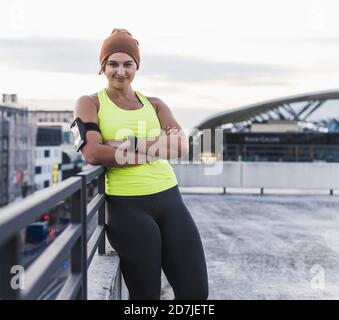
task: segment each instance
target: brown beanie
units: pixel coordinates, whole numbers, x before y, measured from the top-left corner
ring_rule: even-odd
[[[137,69],[139,69],[140,62],[140,58],[139,45],[138,41],[132,37],[132,36],[126,29],[120,29],[114,28],[110,36],[104,40],[101,48],[100,57],[100,65],[102,66],[105,59],[110,55],[117,52],[122,52],[126,53],[132,57],[135,61],[137,65]]]

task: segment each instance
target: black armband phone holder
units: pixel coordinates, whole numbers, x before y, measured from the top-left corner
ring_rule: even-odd
[[[86,143],[86,132],[89,131],[96,131],[100,133],[100,131],[99,127],[96,123],[90,122],[88,122],[84,123],[78,116],[72,123],[70,127],[74,140],[74,144],[77,152],[79,152],[81,149]]]

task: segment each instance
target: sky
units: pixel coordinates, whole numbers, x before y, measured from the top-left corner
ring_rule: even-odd
[[[339,21],[337,17],[339,2],[334,0],[289,0],[279,1],[259,0],[255,1],[245,0],[224,1],[176,0],[167,1],[151,0],[109,1],[103,0],[91,1],[39,1],[2,0],[0,4],[1,17],[0,22],[0,93],[17,93],[21,101],[31,106],[43,106],[54,109],[71,109],[76,99],[81,95],[94,93],[107,85],[103,75],[98,75],[99,66],[98,57],[101,44],[114,28],[127,29],[140,43],[141,65],[131,86],[147,96],[156,96],[165,101],[177,114],[186,109],[192,121],[218,111],[281,97],[315,91],[335,89],[339,88]]]

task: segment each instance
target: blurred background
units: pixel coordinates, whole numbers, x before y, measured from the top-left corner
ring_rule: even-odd
[[[120,2],[100,0],[92,3],[61,0],[57,2],[33,0],[29,2],[3,0],[0,5],[2,16],[0,23],[0,93],[17,93],[20,103],[32,109],[37,108],[49,110],[71,110],[76,99],[81,95],[95,92],[106,85],[104,76],[97,75],[99,67],[98,56],[102,41],[115,27],[128,29],[140,43],[141,57],[141,67],[133,83],[133,90],[139,90],[149,96],[158,96],[168,104],[184,128],[188,130],[211,113],[265,100],[307,92],[337,88],[339,74],[338,51],[339,41],[338,2],[329,0],[270,1],[266,0],[210,1],[207,6],[206,1],[157,1],[153,0]]]
[[[99,74],[99,53],[102,42],[114,28],[127,29],[140,42],[141,64],[131,87],[147,96],[159,97],[169,106],[178,121],[187,133],[196,132],[190,136],[190,160],[202,160],[206,162],[220,160],[233,162],[225,165],[225,176],[205,178],[198,167],[188,166],[176,174],[184,186],[215,187],[221,188],[226,194],[226,180],[230,178],[230,186],[262,188],[267,186],[291,189],[320,187],[332,195],[337,186],[336,167],[328,162],[339,162],[339,21],[338,16],[339,2],[332,0],[297,0],[272,1],[226,0],[222,1],[178,0],[165,1],[147,0],[112,1],[100,0],[89,2],[81,1],[1,0],[0,8],[0,208],[51,186],[82,171],[86,164],[79,153],[75,152],[69,126],[73,118],[74,103],[79,96],[95,93],[106,86],[105,76]],[[70,198],[51,210],[47,210],[23,231],[21,253],[24,267],[28,267],[70,223]],[[40,298],[54,297],[69,273],[69,261],[65,259],[50,288]],[[199,146],[199,154],[192,154],[193,147],[199,145],[206,129],[212,131],[212,149],[205,153]],[[218,203],[210,211],[215,210],[224,222],[225,204],[219,204],[217,196],[211,203]],[[226,240],[230,233],[212,230],[205,233]],[[214,135],[214,129],[222,129],[223,142],[217,147]],[[97,189],[97,183],[88,185],[88,200],[92,199]],[[204,208],[205,203],[199,203],[199,198],[192,198],[192,208]],[[287,207],[281,211],[269,208],[267,212],[281,212],[283,220],[290,207],[283,203]],[[309,167],[299,167],[300,162],[312,162]],[[229,297],[229,293],[223,295],[216,291],[214,297]],[[312,246],[312,252],[324,252],[322,247],[315,250]],[[93,231],[96,226],[95,221],[88,226]],[[287,162],[276,167],[273,162]],[[248,166],[247,174],[240,170]],[[264,232],[255,230],[253,236]],[[324,166],[313,162],[326,162]],[[226,246],[212,244],[217,248]],[[310,204],[314,209],[319,204]],[[328,234],[329,226],[323,233]]]

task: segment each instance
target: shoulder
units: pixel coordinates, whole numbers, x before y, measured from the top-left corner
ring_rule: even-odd
[[[164,101],[159,98],[155,97],[146,97],[151,103],[154,107],[157,114],[158,113],[164,110],[168,110],[169,108]]]
[[[76,100],[74,111],[74,118],[79,117],[85,122],[93,122],[97,123],[98,121],[98,105],[97,100],[94,95],[83,95]]]
[[[99,110],[99,102],[98,98],[97,93],[92,93],[94,94],[84,95],[79,97],[76,101],[75,105],[75,109],[79,111],[79,109],[87,109],[85,110],[91,109],[95,109],[97,113]]]

